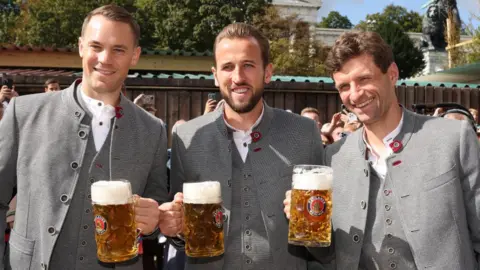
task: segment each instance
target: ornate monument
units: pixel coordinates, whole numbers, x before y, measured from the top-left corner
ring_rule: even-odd
[[[426,12],[423,18],[423,25],[422,30],[423,34],[422,43],[422,47],[426,50],[444,51],[447,45],[445,40],[446,22],[448,15],[449,11],[451,10],[454,17],[455,24],[459,27],[461,26],[461,22],[457,6],[456,0],[431,0],[422,7],[426,8]]]

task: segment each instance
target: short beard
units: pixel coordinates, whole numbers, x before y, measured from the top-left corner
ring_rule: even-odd
[[[221,92],[220,90],[222,97],[232,110],[236,112],[237,113],[242,114],[251,112],[260,101],[262,99],[263,93],[263,89],[257,89],[261,91],[259,91],[253,95],[246,105],[236,105],[234,104],[230,95],[225,95],[222,90]],[[230,93],[229,89],[227,93]]]

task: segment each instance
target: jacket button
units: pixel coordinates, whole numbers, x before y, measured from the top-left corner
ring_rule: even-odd
[[[71,165],[72,170],[73,169],[77,169],[78,167],[78,163],[76,162],[72,162]]]
[[[366,169],[364,169],[364,173],[367,178],[369,174],[369,171]]]
[[[386,211],[390,211],[391,210],[391,206],[389,205],[385,205],[385,209]]]
[[[81,115],[82,114],[78,111],[77,111],[74,113],[76,117],[80,117]]]
[[[78,136],[83,139],[86,137],[86,132],[82,130],[83,131],[79,131]]]
[[[363,199],[361,202],[361,207],[362,209],[366,209],[366,203]]]
[[[62,194],[64,195],[61,195],[60,200],[62,203],[66,203],[68,200],[68,196],[66,194]]]
[[[396,263],[395,262],[391,262],[390,264],[390,268],[392,269],[396,269],[397,267]]]
[[[358,235],[356,233],[353,237],[353,241],[356,243],[359,243],[359,239],[360,239]]]
[[[54,235],[56,231],[54,227],[49,227],[47,230],[49,234],[53,235],[53,233]]]
[[[252,234],[250,230],[246,230],[245,232],[247,236],[251,236]]]
[[[92,182],[92,185],[95,181],[95,178],[91,177],[89,180],[91,184]]]
[[[388,253],[393,254],[394,254],[395,251],[394,248],[389,248],[388,251]]]

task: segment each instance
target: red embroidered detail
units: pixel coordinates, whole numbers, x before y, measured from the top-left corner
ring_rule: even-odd
[[[98,168],[103,168],[103,165],[99,163],[97,163],[94,165]]]
[[[260,132],[256,131],[251,133],[252,142],[254,142],[254,143],[259,141],[260,140],[262,136]]]
[[[262,150],[262,148],[257,148],[253,150],[255,151],[253,152],[258,152]]]
[[[396,140],[395,140],[389,145],[391,149],[392,149],[394,153],[398,153],[403,147],[402,143],[400,141]]]
[[[119,106],[116,106],[115,109],[115,117],[118,119],[124,116],[123,108]]]
[[[396,166],[397,166],[401,164],[403,162],[399,160],[396,161],[392,163],[394,164],[391,165]]]

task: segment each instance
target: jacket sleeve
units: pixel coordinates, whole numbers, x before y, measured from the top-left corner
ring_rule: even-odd
[[[12,99],[8,106],[3,118],[0,122],[0,199],[0,253],[3,256],[5,249],[4,232],[6,228],[6,213],[9,208],[9,203],[12,198],[13,190],[16,185],[16,168],[18,152],[18,139],[19,135],[18,126],[16,121],[15,104],[15,99]],[[3,260],[0,260],[0,269],[4,269]]]
[[[476,135],[467,121],[462,121],[462,127],[460,132],[459,151],[460,155],[459,158],[461,181],[462,188],[467,220],[470,233],[470,237],[476,258],[477,268],[480,267],[480,146]]]
[[[183,165],[181,155],[185,153],[185,150],[181,138],[177,135],[177,130],[172,130],[172,139],[171,160],[170,183],[170,200],[173,200],[174,195],[178,192],[183,192],[183,184],[185,181],[185,177]],[[173,238],[169,238],[170,243],[174,246],[179,250],[183,250],[185,246],[185,242],[179,238],[175,237]]]
[[[142,197],[151,198],[155,200],[160,204],[168,201],[168,192],[167,187],[168,183],[167,174],[167,136],[165,128],[162,124],[159,124],[161,129],[160,136],[156,148],[155,156],[150,171],[144,193]]]

